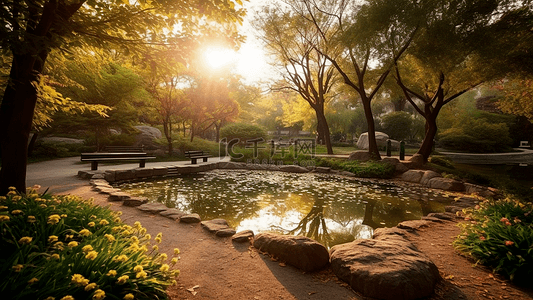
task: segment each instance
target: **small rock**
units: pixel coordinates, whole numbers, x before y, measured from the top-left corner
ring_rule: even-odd
[[[160,212],[168,209],[169,208],[165,205],[161,203],[157,203],[153,202],[155,203],[147,203],[136,207],[138,209],[145,212],[154,213],[158,213]]]
[[[422,220],[434,222],[439,223],[443,223],[444,221],[444,220],[439,218],[426,216],[424,216],[420,219]]]
[[[136,207],[144,204],[148,202],[148,199],[143,197],[132,197],[128,199],[124,199],[122,204],[123,206]]]
[[[429,180],[434,179],[432,178],[443,177],[438,173],[430,170],[426,170],[428,171],[425,171],[420,181],[421,184],[426,186],[429,184]]]
[[[310,171],[307,168],[295,165],[282,165],[284,166],[280,166],[280,171],[284,172],[297,173],[306,173]]]
[[[420,183],[425,171],[421,170],[408,170],[401,175],[401,180],[403,181],[415,183]]]
[[[216,233],[216,232],[221,230],[228,229],[229,227],[227,221],[223,219],[216,219],[212,220],[202,221],[201,224],[203,228],[212,233]]]
[[[329,262],[329,254],[326,248],[319,243],[309,238],[301,236],[295,236],[281,235],[269,233],[262,233],[255,236],[253,246],[261,251],[266,252],[277,258],[281,261],[307,272],[319,270],[325,267]]]
[[[110,201],[122,201],[126,199],[130,198],[130,195],[126,193],[122,192],[113,192],[109,194],[108,199]]]
[[[448,178],[443,178],[437,177],[439,178],[433,178],[428,181],[428,187],[432,188],[445,190],[448,191],[464,191],[465,187],[463,183],[459,181]]]
[[[165,217],[169,217],[174,215],[178,215],[180,216],[176,218],[179,218],[184,215],[187,214],[175,208],[171,208],[160,212],[160,216],[161,215]]]
[[[180,218],[180,222],[187,223],[197,223],[201,222],[201,218],[200,217],[197,213],[192,213],[194,214],[185,215]]]
[[[91,180],[96,179],[105,179],[105,175],[102,173],[98,173],[93,175],[92,174]]]
[[[372,155],[368,151],[364,151],[360,150],[362,151],[356,151],[350,154],[348,160],[355,160],[364,162],[368,161],[372,159]]]
[[[237,233],[233,236],[232,241],[239,243],[242,243],[250,241],[254,236],[254,232],[251,230],[245,230]]]
[[[313,172],[318,173],[329,173],[331,172],[331,168],[327,167],[316,167],[313,171]]]
[[[455,220],[456,216],[455,214],[451,213],[431,213],[426,216],[430,217],[439,218],[439,219],[452,221]]]
[[[222,229],[217,231],[215,234],[216,236],[221,237],[227,237],[232,236],[237,232],[234,229],[230,228],[225,228],[227,229]]]
[[[411,220],[407,221],[404,221],[398,224],[397,227],[401,229],[414,230],[416,230],[422,227],[426,227],[430,225],[431,222],[422,220]]]

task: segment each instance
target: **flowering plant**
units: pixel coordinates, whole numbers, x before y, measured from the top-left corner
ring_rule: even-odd
[[[166,255],[150,247],[151,239],[138,221],[132,226],[122,224],[119,213],[106,208],[93,205],[91,200],[83,200],[74,196],[56,196],[38,194],[35,189],[29,189],[24,195],[12,189],[6,196],[0,196],[0,294],[12,295],[12,299],[44,299],[48,300],[87,299],[168,299],[165,289],[174,282],[180,271],[170,268],[176,264],[177,259],[171,261],[170,266],[165,263]]]
[[[454,242],[454,247],[459,251],[472,257],[479,263],[492,267],[494,271],[503,274],[519,284],[528,278],[533,278],[533,204],[529,203],[525,204],[511,199],[503,200],[486,200],[474,208],[464,209],[466,222],[458,224],[462,227],[461,233]]]

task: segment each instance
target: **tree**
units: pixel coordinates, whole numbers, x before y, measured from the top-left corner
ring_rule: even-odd
[[[509,5],[509,1],[450,1],[445,0],[422,2],[421,9],[417,11],[418,16],[423,12],[424,20],[419,24],[420,30],[406,56],[396,67],[396,79],[406,98],[419,114],[426,119],[425,137],[418,152],[426,161],[431,153],[435,136],[437,132],[437,118],[443,106],[449,103],[461,95],[482,83],[505,75],[493,61],[498,58],[493,56],[488,59],[486,52],[499,45],[491,36],[501,31],[497,28],[502,18],[514,5]],[[509,48],[509,43],[496,51],[502,56],[497,59],[503,62],[510,52],[501,48]],[[512,43],[512,36],[506,36],[507,42]],[[403,74],[409,74],[408,78],[404,78]],[[423,103],[418,104],[416,99]]]
[[[413,9],[417,2],[409,1],[396,1],[376,0],[368,1],[361,5],[357,1],[341,0],[326,1],[304,0],[287,1],[287,3],[297,14],[315,27],[322,41],[314,48],[321,52],[338,71],[345,84],[357,93],[363,106],[368,127],[369,151],[375,159],[381,159],[375,136],[375,127],[371,103],[385,81],[395,63],[409,46],[414,35],[418,27],[404,26],[401,22],[408,22],[415,25],[418,19],[410,15],[411,19],[406,19],[403,12],[407,9]],[[319,45],[328,45],[328,49],[335,49],[334,53],[342,53],[339,57],[332,56],[322,50]],[[394,45],[389,44],[390,40],[394,40]]]
[[[325,104],[328,100],[327,94],[330,93],[336,82],[335,68],[330,64],[323,53],[327,53],[332,57],[337,57],[332,53],[328,53],[328,47],[320,44],[321,40],[312,24],[304,20],[298,15],[279,8],[265,8],[262,14],[255,19],[255,27],[262,31],[261,39],[276,58],[276,64],[279,68],[283,79],[274,90],[289,89],[299,93],[309,104],[316,114],[318,138],[326,144],[328,154],[333,154],[329,128],[325,114]],[[318,47],[322,51],[316,51]]]
[[[50,53],[56,50],[68,56],[69,49],[90,44],[100,47],[128,50],[137,50],[144,45],[177,45],[181,42],[194,39],[202,29],[210,26],[216,20],[229,22],[240,21],[244,11],[235,9],[235,2],[241,4],[240,0],[230,1],[199,0],[189,1],[142,1],[131,4],[127,1],[115,2],[81,0],[77,1],[46,0],[37,2],[14,0],[10,2],[3,1],[0,7],[1,22],[0,29],[0,47],[3,56],[11,56],[12,60],[9,81],[6,87],[0,108],[0,143],[2,166],[0,173],[0,194],[6,194],[9,186],[13,186],[21,192],[25,191],[27,144],[37,99],[37,91],[34,84],[45,70],[45,64]],[[176,33],[174,38],[168,38],[164,32]]]

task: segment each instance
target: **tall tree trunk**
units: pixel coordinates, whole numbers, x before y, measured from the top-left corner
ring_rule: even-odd
[[[369,147],[368,152],[372,155],[372,159],[380,160],[381,158],[377,144],[375,133],[375,126],[372,112],[371,108],[371,104],[370,100],[366,99],[363,99],[362,101],[364,109],[365,115],[366,120],[368,125],[368,139]]]
[[[215,122],[214,124],[216,132],[216,142],[219,143],[220,139],[220,131],[222,124],[222,122],[219,123]]]
[[[436,120],[433,116],[431,113],[426,120],[426,127],[425,136],[422,144],[416,154],[421,154],[424,158],[424,160],[426,163],[433,149],[433,144],[437,131],[437,125]]]
[[[327,120],[324,114],[323,110],[318,109],[316,110],[315,110],[317,118],[318,124],[320,124],[319,128],[322,132],[323,140],[325,144],[327,149],[327,153],[331,155],[333,152],[331,141],[331,135],[330,137],[329,127],[327,123]]]
[[[5,195],[8,191],[10,187],[14,187],[21,192],[26,192],[26,172],[28,141],[30,133],[34,111],[37,99],[37,92],[32,84],[37,78],[34,68],[36,59],[28,55],[14,55],[10,76],[10,84],[7,85],[0,108],[0,140],[2,167],[0,171],[0,195]]]

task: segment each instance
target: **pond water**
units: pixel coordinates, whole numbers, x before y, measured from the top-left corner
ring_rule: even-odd
[[[338,244],[349,242],[357,238],[370,238],[374,229],[380,227],[392,227],[405,220],[419,219],[430,212],[444,212],[444,206],[454,200],[447,194],[411,186],[400,186],[356,179],[315,173],[297,174],[267,171],[238,171],[216,170],[198,174],[139,182],[124,183],[116,186],[131,195],[147,197],[151,202],[160,202],[188,213],[197,213],[205,220],[220,218],[226,219],[230,225],[238,231],[250,229],[257,233],[266,231],[309,236],[328,247]]]

